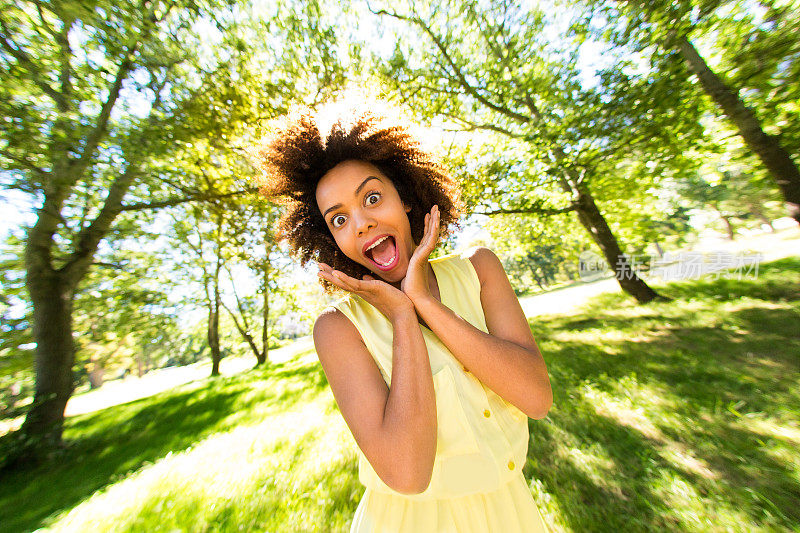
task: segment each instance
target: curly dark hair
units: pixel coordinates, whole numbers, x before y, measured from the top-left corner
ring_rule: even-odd
[[[421,241],[424,229],[424,218],[434,205],[438,205],[441,219],[440,238],[451,233],[450,225],[457,227],[462,208],[458,186],[448,175],[440,162],[431,151],[423,148],[421,142],[412,132],[413,125],[400,117],[384,104],[373,103],[356,105],[330,104],[317,112],[310,108],[297,108],[269,124],[268,133],[254,152],[264,174],[258,178],[262,194],[281,202],[286,207],[278,226],[278,239],[288,241],[293,254],[299,258],[303,267],[310,260],[322,262],[357,279],[371,272],[365,267],[348,258],[338,247],[323,218],[316,201],[316,186],[323,176],[340,163],[349,160],[359,160],[372,164],[391,180],[403,202],[412,208],[408,214],[412,236],[417,243]],[[325,280],[319,280],[327,293],[337,288]]]

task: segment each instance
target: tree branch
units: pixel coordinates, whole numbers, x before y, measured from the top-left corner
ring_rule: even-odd
[[[488,99],[469,83],[461,69],[455,62],[450,55],[447,48],[441,40],[426,23],[416,16],[406,16],[393,12],[382,9],[375,12],[370,5],[368,7],[372,13],[378,15],[385,15],[410,23],[419,27],[428,35],[439,50],[445,60],[452,70],[458,84],[462,86],[468,94],[472,95],[477,100],[484,105],[497,112],[515,120],[525,123],[530,122],[530,117],[493,102]]]
[[[138,164],[131,162],[120,176],[111,185],[102,208],[93,221],[76,236],[76,244],[68,262],[62,268],[69,276],[76,280],[81,278],[86,269],[90,266],[93,255],[100,241],[107,233],[113,221],[119,213],[119,209],[123,198],[127,191],[138,169]]]
[[[91,264],[94,266],[102,266],[112,268],[118,270],[125,270],[125,269],[124,265],[123,265],[112,263],[96,261]]]
[[[9,159],[15,161],[23,166],[28,169],[42,176],[47,176],[49,173],[33,164],[27,159],[23,157],[17,156],[6,150],[0,150],[0,155]]]
[[[245,325],[240,324],[236,314],[223,302],[225,301],[220,301],[220,304],[223,309],[226,310],[233,320],[236,328],[242,337],[246,339],[249,343],[251,339],[246,323]]]
[[[70,61],[71,51],[69,43],[69,32],[75,19],[68,20],[63,20],[63,27],[61,32],[55,36],[55,40],[59,45],[61,53],[61,67],[59,76],[59,80],[61,88],[61,93],[64,98],[64,107],[62,111],[67,111],[68,102],[72,88],[70,76],[71,72],[71,63]]]
[[[76,165],[76,172],[81,173],[87,166],[106,130],[110,116],[118,98],[124,81],[135,64],[131,56],[138,50],[140,44],[146,40],[153,26],[159,20],[154,16],[155,5],[153,5],[150,12],[143,17],[143,24],[136,37],[135,41],[126,48],[122,56],[113,84],[97,118],[95,126],[86,139],[86,144]],[[155,104],[160,101],[160,94],[157,92]],[[146,2],[142,2],[142,7],[146,6]]]
[[[119,65],[115,79],[109,91],[108,97],[104,103],[99,114],[95,125],[91,132],[87,137],[85,146],[77,163],[76,173],[80,174],[83,169],[87,167],[92,156],[106,130],[111,113],[121,90],[122,85],[133,65],[130,56],[137,48],[138,42],[126,49],[123,61]]]
[[[231,283],[231,287],[235,297],[237,303],[237,307],[241,315],[245,330],[249,332],[250,328],[247,318],[246,313],[240,298],[237,291],[235,287],[235,282],[233,277],[229,269],[226,266],[225,268]]]
[[[519,139],[526,139],[525,135],[513,132],[503,127],[492,124],[477,124],[458,116],[447,113],[442,113],[442,115],[459,122],[464,126],[461,131],[471,131],[484,130],[497,132],[512,138]]]
[[[173,198],[158,201],[148,202],[140,202],[121,206],[119,211],[135,211],[168,207],[190,202],[201,201],[208,201],[233,197],[241,195],[252,194],[257,193],[259,189],[257,187],[253,187],[226,193],[201,193],[194,195],[185,197]]]
[[[65,96],[54,89],[42,78],[37,66],[31,58],[21,47],[17,46],[6,37],[10,37],[11,33],[6,25],[4,20],[0,17],[0,28],[4,34],[0,36],[0,45],[13,57],[17,60],[20,66],[27,70],[33,82],[47,95],[53,100],[60,109],[66,107],[67,103]]]

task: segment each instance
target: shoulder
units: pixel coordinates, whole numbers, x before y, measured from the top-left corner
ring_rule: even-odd
[[[486,286],[487,282],[491,282],[501,276],[506,277],[505,271],[500,260],[492,250],[483,246],[477,246],[466,250],[462,253],[462,257],[469,259],[473,266],[479,279],[481,286]]]
[[[346,320],[346,317],[342,311],[335,307],[330,306],[324,309],[316,319],[314,325],[314,330],[324,330],[332,327],[336,327],[336,325]]]
[[[335,307],[328,307],[319,315],[315,321],[312,334],[315,344],[319,344],[324,341],[335,339],[339,341],[346,339],[357,340],[362,343],[364,343],[356,327],[346,315],[339,309]]]

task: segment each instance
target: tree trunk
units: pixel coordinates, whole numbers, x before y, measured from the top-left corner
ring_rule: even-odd
[[[728,239],[731,241],[735,241],[735,235],[731,221],[729,217],[720,213],[721,218],[725,222]]]
[[[542,281],[540,277],[536,271],[536,267],[530,267],[529,271],[537,284],[541,290],[545,290],[545,288],[542,283]]]
[[[222,214],[218,211],[217,216],[217,225],[215,238],[216,250],[216,259],[213,277],[211,281],[213,292],[209,300],[208,340],[212,358],[212,376],[218,376],[221,357],[219,334],[220,311],[222,306],[220,291],[220,274],[223,264],[222,237],[224,221]]]
[[[219,320],[220,298],[218,285],[214,286],[214,297],[209,303],[209,313],[207,333],[208,341],[211,353],[212,361],[212,369],[211,376],[219,376],[219,367],[221,359],[220,343],[219,338]]]
[[[762,227],[764,225],[768,226],[770,233],[774,233],[775,229],[768,217],[764,213],[758,204],[754,202],[748,202],[749,211],[757,217],[762,223]]]
[[[616,278],[624,291],[631,295],[640,303],[646,303],[660,296],[642,280],[631,267],[630,263],[627,257],[622,251],[615,237],[595,203],[592,195],[584,183],[577,186],[576,212],[581,223],[589,232],[594,241],[600,248],[609,266],[614,270]]]
[[[735,89],[729,87],[711,70],[692,44],[685,36],[678,40],[678,48],[690,69],[698,78],[704,90],[734,124],[747,145],[760,159],[775,180],[787,203],[790,216],[800,223],[800,171],[789,154],[781,145],[778,137],[765,133],[755,113],[746,106]]]
[[[262,327],[261,338],[262,336],[262,351],[257,358],[257,366],[266,364],[268,360],[269,346],[269,334],[268,330],[269,310],[269,292],[265,282],[265,287],[263,293]]]
[[[94,390],[99,388],[103,386],[104,380],[104,369],[100,361],[93,359],[91,362],[91,369],[88,373],[89,380],[90,384],[90,389]]]
[[[236,289],[236,284],[229,271],[229,276],[233,293],[237,303],[238,315],[229,308],[220,300],[221,307],[228,311],[229,315],[233,321],[236,328],[242,337],[247,343],[257,360],[255,367],[263,364],[265,359],[264,350],[258,347],[253,336],[250,332],[250,324],[248,319],[246,306],[243,305]]]
[[[270,259],[269,255],[271,246],[268,242],[265,245],[265,262],[263,268],[263,304],[262,327],[262,343],[263,351],[262,356],[258,361],[258,365],[265,364],[269,361],[269,333],[268,329],[269,313],[269,290],[270,264]]]
[[[613,270],[621,288],[636,299],[640,303],[646,303],[655,299],[667,300],[668,298],[659,295],[640,278],[631,267],[627,257],[623,253],[614,234],[610,229],[604,217],[597,206],[584,178],[591,170],[586,168],[583,176],[579,176],[565,164],[569,159],[563,149],[558,146],[553,146],[553,152],[557,165],[567,166],[566,177],[562,174],[559,179],[562,189],[572,196],[572,201],[579,220],[594,241],[600,248],[608,264]]]
[[[32,445],[28,459],[39,459],[61,445],[65,407],[74,389],[72,369],[75,358],[75,346],[73,341],[72,314],[74,287],[69,286],[57,272],[32,272],[28,271],[27,285],[33,305],[33,337],[36,343],[35,356],[35,390],[33,403],[20,430]]]
[[[568,266],[569,262],[565,262],[563,263],[562,263],[561,267],[566,276],[569,281],[573,281],[578,278],[579,274],[577,273]]]
[[[244,309],[239,302],[239,312],[242,313],[242,322],[239,321],[237,314],[232,311],[222,302],[220,302],[223,308],[227,310],[229,315],[233,321],[236,328],[242,337],[247,343],[256,358],[258,362],[256,366],[262,362],[261,360],[263,356],[262,352],[257,346],[253,337],[250,333]],[[234,293],[236,292],[234,287]]]
[[[233,321],[236,328],[242,337],[247,343],[255,357],[257,361],[255,366],[257,367],[265,362],[265,351],[258,347],[253,336],[250,332],[250,326],[247,319],[246,310],[242,304],[235,289],[235,285],[232,279],[230,280],[234,285],[233,292],[236,297],[238,312],[242,314],[239,317],[232,311],[220,300],[221,307],[227,310],[229,315]],[[241,317],[241,323],[239,319]]]

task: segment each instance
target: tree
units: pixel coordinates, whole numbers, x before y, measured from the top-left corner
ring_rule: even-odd
[[[220,316],[223,309],[221,281],[222,275],[233,254],[233,244],[235,237],[231,231],[231,215],[222,204],[208,203],[209,204],[185,206],[172,213],[172,234],[171,238],[173,258],[177,278],[181,279],[185,290],[193,284],[199,285],[199,290],[186,291],[192,294],[200,294],[196,301],[207,310],[206,337],[212,360],[212,376],[219,376],[219,367],[222,356],[220,340]],[[194,299],[187,295],[183,298],[185,303],[191,303]]]
[[[584,36],[555,42],[547,37],[554,31],[543,11],[506,2],[487,4],[465,0],[423,5],[418,3],[402,12],[386,8],[374,12],[402,22],[405,30],[415,32],[408,47],[399,42],[384,71],[384,81],[411,106],[465,131],[491,131],[518,145],[506,160],[488,168],[501,171],[484,180],[487,202],[500,204],[486,213],[526,213],[547,215],[573,211],[615,272],[622,288],[642,303],[659,296],[632,270],[630,262],[597,200],[597,194],[614,181],[624,193],[611,200],[617,202],[648,186],[637,179],[657,180],[662,165],[680,169],[686,166],[680,155],[689,138],[699,134],[692,113],[660,79],[636,80],[623,69],[599,71],[596,85],[581,83],[582,73],[577,64]],[[650,173],[637,172],[625,174],[626,168],[638,160],[653,163]],[[649,105],[662,113],[644,118],[636,112]],[[497,191],[515,191],[501,196],[502,203],[491,197]],[[563,196],[565,200],[548,201]]]
[[[571,262],[577,265],[577,252],[588,246],[590,242],[581,242],[573,236],[577,233],[573,231],[565,231],[571,224],[562,218],[549,217],[543,220],[550,223],[542,223],[533,217],[524,215],[503,215],[489,218],[488,228],[511,281],[518,294],[529,292],[533,282],[542,290],[557,282],[557,275],[566,268],[565,263]]]
[[[258,197],[249,202],[235,206],[230,222],[235,245],[234,256],[250,270],[258,279],[260,298],[260,309],[254,298],[239,294],[234,276],[228,271],[233,296],[236,303],[235,307],[221,303],[233,320],[236,328],[256,358],[256,366],[268,364],[270,337],[270,295],[280,293],[275,274],[280,271],[272,265],[280,254],[276,246],[275,229],[278,217],[277,206]],[[254,323],[256,319],[251,315],[260,314],[261,334],[258,342],[253,334]],[[284,293],[282,298],[289,296]]]
[[[320,92],[315,84],[298,91],[295,84],[298,73],[316,70],[322,79],[335,80],[336,66],[329,39],[321,39],[315,49],[294,47],[288,40],[299,36],[302,17],[285,17],[281,26],[254,15],[254,8],[216,0],[143,0],[131,3],[70,1],[49,2],[25,1],[7,5],[0,15],[0,72],[5,80],[0,89],[0,159],[4,169],[2,186],[25,191],[38,206],[36,222],[28,229],[25,248],[26,284],[32,306],[32,335],[35,342],[36,386],[34,400],[23,426],[24,445],[20,460],[46,456],[61,443],[64,407],[73,390],[72,368],[75,358],[73,310],[80,282],[87,275],[105,238],[113,231],[120,214],[218,198],[231,198],[255,191],[253,186],[209,181],[202,175],[179,171],[171,163],[175,151],[190,150],[197,139],[212,138],[217,146],[229,145],[244,125],[272,117],[289,106],[289,100]],[[316,9],[314,2],[303,5],[300,11]]]
[[[26,284],[33,306],[33,334],[36,344],[36,387],[34,400],[22,430],[36,448],[51,449],[60,443],[64,408],[73,388],[71,371],[75,356],[72,315],[76,290],[90,268],[101,241],[111,231],[113,222],[123,210],[136,208],[122,203],[129,191],[146,190],[155,163],[177,143],[186,142],[205,131],[192,122],[193,99],[226,76],[228,66],[223,59],[203,68],[201,56],[186,51],[203,50],[195,26],[204,21],[212,23],[222,3],[144,1],[134,4],[118,4],[99,1],[88,4],[81,2],[23,2],[0,13],[0,68],[10,83],[2,85],[3,165],[15,180],[7,185],[30,193],[40,203],[35,224],[28,231],[25,249]]]
[[[772,176],[786,201],[790,216],[800,223],[800,169],[784,143],[787,139],[796,152],[798,138],[796,101],[800,94],[796,81],[800,68],[800,49],[796,36],[800,28],[800,16],[792,2],[756,2],[745,4],[715,0],[700,2],[587,2],[601,20],[615,20],[619,26],[597,29],[597,33],[604,33],[620,45],[629,46],[632,40],[643,49],[653,45],[680,57],[708,96],[728,119],[746,144]],[[732,74],[729,78],[720,71],[715,71],[699,51],[694,40],[709,36],[719,36],[710,43],[728,59],[722,63]],[[676,72],[675,87],[686,82],[684,75]],[[759,113],[755,105],[760,105],[766,112]],[[743,94],[755,94],[750,99]],[[781,135],[784,128],[788,135]]]
[[[76,347],[76,366],[89,380],[92,388],[101,387],[106,371],[122,371],[136,366],[141,368],[165,361],[179,336],[177,331],[178,309],[169,300],[169,285],[165,279],[167,272],[159,255],[144,251],[135,251],[121,247],[103,254],[83,279],[76,294],[73,318]]]
[[[680,188],[682,196],[695,202],[698,208],[710,207],[719,215],[721,220],[723,220],[728,238],[731,241],[735,239],[735,229],[732,219],[740,215],[735,209],[731,207],[731,201],[736,192],[727,187],[727,183],[716,183],[710,182],[699,175],[683,181]]]

